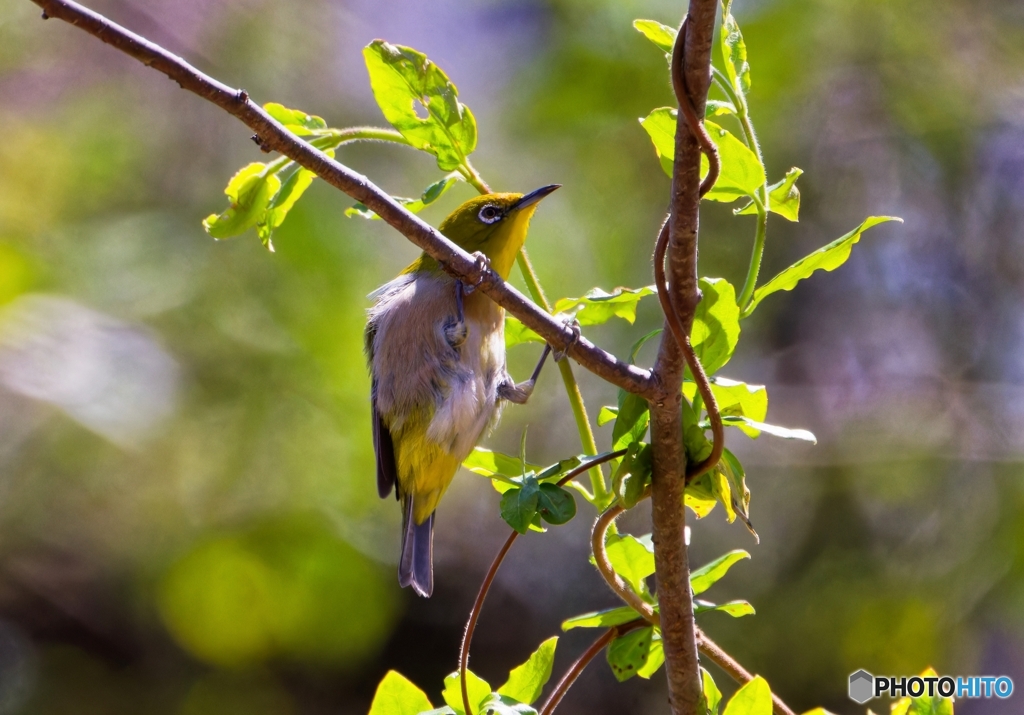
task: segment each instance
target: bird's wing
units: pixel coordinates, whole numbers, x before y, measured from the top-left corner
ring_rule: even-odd
[[[373,429],[373,438],[377,469],[377,484],[379,496],[383,498],[387,497],[397,482],[397,471],[394,447],[392,436],[380,413],[377,408],[376,399],[376,381],[373,382],[371,394]]]

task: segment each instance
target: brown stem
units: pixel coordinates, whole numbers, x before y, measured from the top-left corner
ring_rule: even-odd
[[[428,254],[451,269],[457,276],[474,285],[540,335],[556,350],[564,350],[585,368],[602,378],[630,392],[646,395],[652,390],[649,372],[620,360],[598,347],[540,308],[500,278],[494,271],[482,268],[474,258],[421,219],[408,211],[366,177],[341,164],[288,131],[250,98],[247,92],[232,88],[204,74],[163,48],[70,0],[31,0],[43,9],[45,16],[64,20],[169,77],[183,88],[215,104],[254,130],[261,149],[278,151],[366,206]]]
[[[606,551],[605,542],[608,528],[625,509],[620,505],[615,505],[600,515],[596,522],[592,533],[591,544],[597,568],[611,589],[628,605],[638,612],[640,616],[652,625],[660,627],[660,620],[652,605],[643,600],[638,594],[633,591],[614,570]],[[646,499],[650,494],[649,488],[639,499]]]
[[[561,701],[565,694],[593,658],[597,656],[604,647],[620,636],[637,628],[648,625],[642,618],[637,620],[610,628],[595,641],[570,667],[560,680],[551,694],[539,711],[539,715],[550,715]]]
[[[674,715],[697,715],[702,701],[702,685],[699,673],[687,550],[684,542],[685,516],[683,505],[687,459],[682,446],[681,387],[686,364],[685,339],[680,341],[671,332],[662,339],[654,371],[657,395],[648,399],[651,409],[651,434],[653,454],[652,494],[652,518],[660,617],[671,708]],[[671,331],[674,317],[684,337],[689,334],[698,300],[697,279],[697,235],[701,182],[700,171],[701,137],[693,132],[687,120],[687,107],[682,105],[677,122],[670,216],[665,254],[666,287],[673,309],[665,313]],[[710,75],[710,58],[717,1],[713,0],[690,0],[687,20],[681,27],[673,53],[695,116],[703,116]]]
[[[469,616],[460,647],[459,667],[461,692],[466,715],[474,715],[469,701],[467,677],[470,645],[487,595],[499,568],[519,533],[513,529],[506,541],[493,560],[482,582]],[[557,483],[560,488],[573,479],[594,467],[624,455],[627,450],[622,449],[585,462],[562,477]]]
[[[700,652],[719,667],[737,682],[744,685],[750,682],[754,676],[745,669],[741,665],[705,634],[699,627],[696,631],[697,642]],[[773,711],[775,715],[794,715],[794,713],[776,694],[772,693]]]

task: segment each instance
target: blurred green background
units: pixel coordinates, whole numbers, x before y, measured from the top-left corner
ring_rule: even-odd
[[[396,667],[438,701],[442,677],[455,669],[459,636],[479,580],[505,535],[494,491],[480,478],[461,473],[437,516],[435,596],[423,601],[396,586],[399,509],[376,496],[361,332],[369,293],[416,257],[412,245],[381,223],[343,217],[350,200],[318,182],[293,211],[268,254],[254,235],[217,243],[202,232],[201,218],[223,208],[226,178],[261,155],[241,124],[142,66],[21,0],[0,0],[0,713],[364,714],[382,673]],[[749,320],[727,376],[769,386],[771,422],[814,430],[818,446],[731,436],[747,468],[760,544],[716,511],[693,527],[693,562],[700,564],[733,547],[752,551],[709,596],[749,599],[758,615],[736,621],[714,612],[702,617],[704,629],[800,711],[821,704],[838,713],[864,712],[844,697],[849,672],[1005,674],[1024,684],[1024,7],[1022,0],[735,0],[753,66],[751,106],[772,181],[794,165],[805,170],[800,224],[771,217],[765,277],[878,213],[906,218],[870,231],[845,267],[770,298]],[[630,26],[637,16],[678,24],[684,6],[665,0],[303,0],[95,0],[90,5],[253,96],[322,115],[333,126],[383,122],[369,89],[359,50],[375,36],[421,49],[447,71],[478,118],[482,140],[474,162],[495,189],[520,191],[563,182],[534,218],[529,250],[551,297],[650,283],[650,251],[669,187],[637,118],[672,102],[663,57]],[[495,585],[476,637],[472,668],[497,683],[568,616],[615,602],[586,559],[589,511],[574,522],[517,543]],[[529,407],[511,407],[486,445],[513,451],[526,424],[531,461],[544,462],[578,452],[578,439],[555,370],[547,371]],[[620,685],[598,661],[572,690],[559,712],[664,712],[663,677]],[[727,205],[704,206],[700,273],[741,283],[753,232],[752,217],[733,218]],[[440,175],[431,158],[396,146],[341,149],[338,157],[396,195],[414,196]],[[634,324],[603,325],[590,336],[619,353],[660,322],[650,299]],[[592,417],[616,393],[577,368]],[[593,634],[575,630],[563,637],[555,671],[570,663]],[[423,215],[434,224],[473,191],[461,184]],[[526,376],[537,349],[522,345],[509,354],[513,375]],[[1017,711],[1012,702],[958,703],[966,715]],[[648,531],[643,506],[622,523],[637,534]]]

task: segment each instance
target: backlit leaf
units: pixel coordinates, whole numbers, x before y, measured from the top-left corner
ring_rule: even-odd
[[[369,711],[369,715],[417,715],[432,708],[431,704],[425,693],[398,672],[391,669],[384,677],[378,686]]]
[[[792,429],[764,423],[740,416],[723,416],[723,423],[727,426],[745,427],[759,433],[763,432],[774,436],[786,439],[793,439],[816,443],[816,438],[811,432],[801,429]]]
[[[772,705],[771,692],[767,682],[762,676],[755,676],[752,680],[742,687],[735,693],[726,706],[723,715],[772,715]]]
[[[491,696],[491,688],[488,683],[471,671],[467,670],[466,675],[469,701],[475,715],[480,712],[482,703]],[[459,715],[465,715],[465,711],[461,688],[461,680],[459,672],[454,672],[445,677],[442,696],[446,703]]]
[[[703,297],[697,307],[691,333],[691,344],[707,375],[712,375],[727,363],[735,350],[740,335],[739,310],[736,304],[735,288],[726,280],[718,278],[700,278],[699,284]]]
[[[736,618],[755,614],[755,610],[751,604],[745,601],[738,600],[718,605],[704,601],[698,600],[694,600],[694,614],[715,611],[722,612]]]
[[[623,606],[584,614],[565,620],[561,626],[562,630],[567,631],[576,628],[606,628],[630,622],[641,616],[629,606]]]
[[[497,690],[498,694],[510,697],[522,703],[531,704],[537,700],[551,675],[558,637],[553,637],[544,641],[526,662],[515,668],[511,671],[508,681]]]
[[[652,20],[638,19],[633,22],[633,26],[661,50],[667,54],[672,54],[673,48],[677,32],[676,28],[671,27],[662,23]]]
[[[662,638],[659,629],[654,629],[646,663],[637,671],[637,675],[645,679],[648,679],[657,672],[664,663],[664,651]]]
[[[434,154],[442,171],[456,170],[474,150],[477,143],[477,127],[472,112],[458,100],[458,90],[443,71],[422,53],[408,47],[388,43],[382,40],[374,40],[363,51],[373,93],[385,117],[414,147]]]
[[[712,391],[720,413],[724,416],[742,416],[758,422],[763,421],[767,415],[768,399],[766,388],[762,385],[751,385],[719,376],[710,377]],[[688,381],[683,385],[684,396],[692,402],[697,392],[697,387],[695,383]],[[735,425],[750,437],[756,437],[761,433],[754,428],[743,425]]]
[[[708,715],[717,715],[719,705],[721,701],[721,693],[717,687],[710,673],[701,666],[700,670],[702,678],[703,692],[707,708]]]
[[[292,133],[303,136],[319,134],[328,129],[327,124],[321,117],[307,114],[301,110],[291,109],[277,103],[267,103],[263,107],[270,115]]]
[[[691,572],[690,578],[691,586],[694,595],[699,595],[723,577],[735,563],[741,560],[750,558],[750,554],[743,550],[735,550],[727,553],[707,564]]]
[[[902,222],[901,218],[881,216],[883,217],[869,217],[858,227],[792,265],[755,290],[749,305],[744,308],[743,317],[749,315],[765,297],[775,292],[792,290],[798,283],[818,270],[831,271],[842,265],[849,258],[853,245],[858,242],[863,232],[877,225],[890,221]]]
[[[268,165],[261,163],[251,163],[237,172],[230,180],[225,190],[231,205],[222,213],[208,216],[203,222],[204,229],[215,239],[223,239],[239,235],[257,224],[265,215],[269,202],[281,187],[280,179],[274,174],[264,174]]]
[[[624,535],[609,535],[606,540],[606,552],[615,572],[625,580],[637,594],[644,594],[648,591],[645,579],[655,573],[655,565],[653,547],[650,535],[638,538],[628,534]]]
[[[415,199],[392,197],[411,213],[418,213],[442,196],[457,182],[463,180],[462,176],[456,172],[452,172],[440,180],[432,184],[425,189],[420,198]],[[360,202],[345,211],[347,217],[358,216],[368,219],[379,220],[379,216]]]
[[[798,221],[798,217],[800,205],[800,193],[795,181],[804,173],[801,169],[794,167],[789,170],[784,178],[778,182],[769,186],[769,210],[793,222]],[[736,215],[751,214],[756,213],[755,203],[751,202],[744,207],[735,211]]]
[[[649,405],[645,399],[635,394],[620,389],[619,396],[619,405],[612,435],[612,451],[616,451],[642,439],[647,431],[650,419]]]
[[[582,326],[603,324],[613,317],[622,318],[631,324],[635,321],[637,306],[641,299],[657,292],[652,285],[638,289],[617,288],[610,293],[598,288],[594,288],[580,298],[563,298],[557,301],[554,307],[554,313],[572,313]]]
[[[544,339],[517,319],[509,314],[506,314],[504,333],[505,335],[505,345],[507,349],[519,344],[528,342],[545,343]]]
[[[726,67],[726,73],[735,90],[744,95],[748,94],[751,86],[750,69],[747,59],[747,49],[737,22],[730,12],[731,0],[723,0],[723,18],[720,36],[721,47]]]

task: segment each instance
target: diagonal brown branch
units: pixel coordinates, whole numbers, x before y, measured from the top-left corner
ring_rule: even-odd
[[[289,132],[252,100],[244,90],[234,89],[195,69],[178,56],[112,22],[103,16],[69,0],[31,0],[43,9],[43,17],[64,20],[169,77],[183,88],[220,107],[255,131],[261,148],[279,152],[365,205],[416,245],[470,283],[479,283],[480,290],[541,336],[556,350],[568,350],[568,355],[596,375],[630,392],[646,395],[651,391],[650,373],[620,360],[577,334],[563,323],[548,314],[491,271],[480,266],[472,257],[418,217],[406,210],[367,178],[334,160]]]

